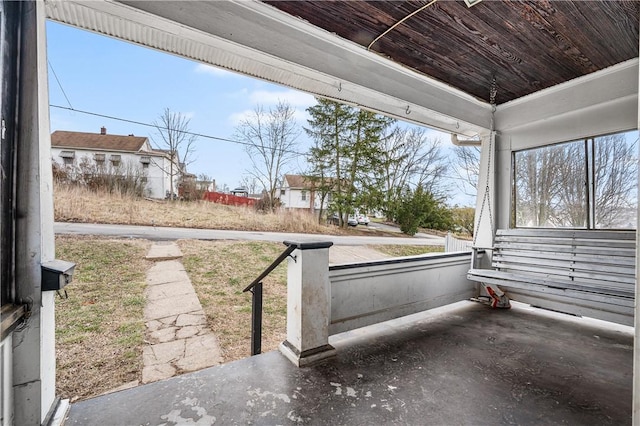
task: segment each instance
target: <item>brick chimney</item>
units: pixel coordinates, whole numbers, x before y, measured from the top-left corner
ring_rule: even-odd
[[[107,130],[106,127],[102,126],[104,127],[101,127],[101,129],[100,134],[102,135],[106,135]]]

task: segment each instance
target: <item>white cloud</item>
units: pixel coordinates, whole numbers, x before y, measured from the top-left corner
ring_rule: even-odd
[[[181,115],[188,120],[191,120],[196,115],[195,111],[187,111],[185,112],[180,112]]]
[[[236,126],[245,120],[254,116],[256,107],[261,105],[266,113],[280,101],[288,103],[294,110],[294,119],[300,124],[306,124],[309,117],[306,108],[315,105],[316,101],[314,97],[305,93],[290,89],[274,90],[257,90],[249,91],[243,88],[241,91],[234,93],[234,97],[247,99],[254,107],[230,114],[228,118],[229,123]]]
[[[306,110],[307,109],[296,109],[295,114],[294,112],[294,117],[298,123],[305,125],[308,125],[307,121],[311,118],[309,114]]]
[[[268,90],[257,90],[250,93],[249,98],[250,102],[254,104],[269,105],[274,105],[281,101],[286,102],[295,107],[301,107],[305,108],[316,104],[315,98],[311,95],[291,89],[286,89],[282,90],[276,90],[272,91]]]
[[[255,115],[255,109],[247,109],[242,111],[231,114],[228,118],[228,122],[234,126],[238,125],[242,122],[248,119],[252,119]],[[299,124],[306,125],[307,121],[310,117],[306,109],[298,108],[294,111],[293,117],[295,121]]]
[[[200,63],[196,66],[194,70],[196,73],[203,74],[208,74],[217,77],[226,77],[235,75],[233,73],[224,69],[209,65]]]
[[[254,110],[250,109],[246,109],[246,110],[240,112],[232,113],[228,118],[228,120],[232,125],[236,126],[238,125],[245,120],[253,116],[254,114]]]
[[[240,89],[240,90],[230,93],[229,93],[225,96],[230,99],[243,99],[247,98],[249,93],[249,89],[245,88]]]

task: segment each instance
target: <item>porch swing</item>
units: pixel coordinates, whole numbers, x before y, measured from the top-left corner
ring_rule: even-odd
[[[495,225],[492,209],[492,186],[491,178],[494,166],[495,132],[492,113],[490,133],[487,145],[484,192],[479,205],[473,244],[472,264],[466,278],[480,283],[484,291],[483,300],[488,300],[491,306],[497,308],[510,308],[510,298],[536,306],[580,316],[587,316],[632,326],[634,317],[636,234],[631,230],[610,231],[596,230],[516,228],[494,230]],[[488,216],[491,244],[482,246],[478,241],[485,212]],[[484,249],[491,258],[491,268],[480,268],[480,254]],[[496,88],[494,78],[491,89],[491,104],[494,113]]]

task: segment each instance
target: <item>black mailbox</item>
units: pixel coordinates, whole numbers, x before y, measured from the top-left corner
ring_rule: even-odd
[[[41,289],[43,291],[49,291],[60,290],[72,281],[72,278],[76,264],[71,262],[56,259],[52,261],[46,262],[41,265],[42,274]]]

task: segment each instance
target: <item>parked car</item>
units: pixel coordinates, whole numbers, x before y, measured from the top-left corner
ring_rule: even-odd
[[[365,214],[361,214],[357,216],[357,220],[358,224],[362,224],[366,226],[370,223],[368,216]]]
[[[328,218],[328,222],[331,224],[335,225],[339,225],[340,223],[340,219],[338,214],[337,213],[332,215]],[[347,219],[347,224],[350,226],[357,226],[358,224],[358,220],[356,216],[350,215],[349,215]]]

